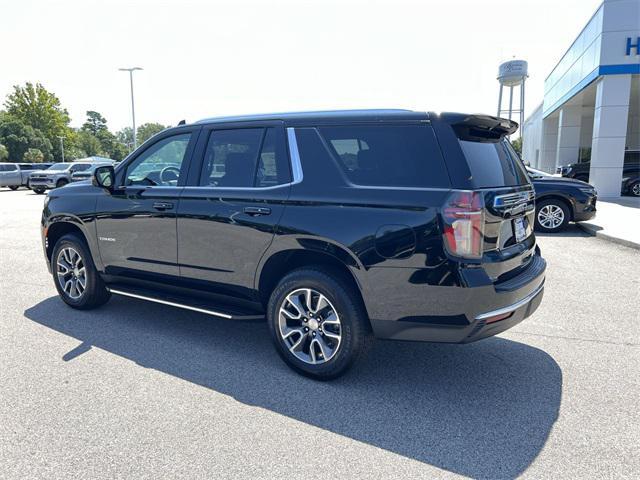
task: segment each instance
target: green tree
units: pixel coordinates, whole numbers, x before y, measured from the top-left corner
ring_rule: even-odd
[[[0,142],[8,149],[8,160],[15,162],[20,162],[29,148],[39,149],[43,154],[46,160],[52,159],[52,144],[39,130],[35,129],[8,115],[3,115],[0,119]]]
[[[117,132],[116,132],[115,136],[117,141],[122,144],[129,148],[129,147],[133,145],[133,135],[131,127],[125,127]]]
[[[43,153],[38,149],[33,148],[29,148],[23,155],[22,161],[28,163],[42,163],[44,159]]]
[[[521,158],[522,156],[522,137],[518,137],[518,138],[511,142],[514,149],[518,154]]]
[[[158,123],[145,123],[138,128],[136,134],[138,146],[145,141],[150,138],[154,135],[164,130],[168,127]]]
[[[105,154],[101,143],[99,139],[88,131],[82,130],[78,132],[76,139],[76,144],[79,149],[85,152],[87,156],[93,156],[97,155],[101,156],[105,156]]]
[[[62,107],[58,98],[52,93],[48,91],[39,83],[34,84],[27,82],[24,87],[17,85],[13,87],[13,92],[8,95],[4,104],[10,116],[28,126],[40,131],[52,144],[57,141],[57,137],[62,136],[68,138],[70,134],[68,111]],[[53,152],[56,159],[60,159],[61,154],[56,148]]]
[[[108,131],[107,120],[99,113],[95,111],[86,111],[87,118],[81,129],[90,133],[97,137],[102,132]]]
[[[65,160],[70,161],[78,159],[85,158],[88,156],[85,152],[75,145],[69,146],[68,148],[65,144]]]
[[[1,162],[5,162],[8,159],[9,155],[8,149],[4,145],[0,144],[0,160]]]
[[[116,161],[121,161],[127,156],[129,152],[129,148],[117,141],[114,141],[108,153],[108,157]]]

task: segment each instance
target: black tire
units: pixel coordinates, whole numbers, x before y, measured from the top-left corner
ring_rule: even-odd
[[[33,191],[37,194],[43,194],[45,191],[45,189],[43,188],[33,188]]]
[[[96,269],[86,243],[77,234],[67,234],[59,239],[56,243],[53,250],[51,261],[54,283],[59,294],[63,301],[73,308],[84,310],[92,309],[101,306],[109,300],[110,294],[103,281],[99,275]],[[58,275],[59,268],[57,262],[61,252],[67,248],[71,248],[80,255],[85,272],[84,276],[85,282],[85,287],[79,298],[73,298],[70,293],[64,290]]]
[[[269,329],[277,351],[286,364],[298,373],[319,380],[330,380],[343,374],[352,366],[354,362],[364,355],[373,341],[373,337],[368,319],[361,297],[351,283],[344,278],[341,272],[322,267],[308,267],[291,272],[283,278],[272,293],[269,301],[267,314]],[[311,289],[325,296],[331,304],[327,311],[334,309],[339,319],[341,340],[337,343],[324,335],[329,335],[329,327],[320,323],[319,331],[306,333],[308,341],[313,342],[309,334],[318,333],[318,340],[335,344],[335,350],[328,360],[315,364],[305,362],[291,352],[280,332],[279,312],[288,295],[300,289]]]
[[[61,179],[56,182],[56,188],[60,188],[68,184],[69,182],[69,181],[65,179]]]
[[[640,181],[635,181],[630,185],[628,189],[629,195],[636,197],[640,197]]]
[[[566,228],[570,220],[570,213],[569,208],[564,201],[557,199],[545,199],[536,204],[535,221],[535,229],[540,232],[547,233],[556,233]],[[557,218],[561,216],[561,223],[557,224],[550,220],[543,225],[540,220],[545,218],[545,213],[550,213],[557,214]],[[562,213],[556,213],[560,211]]]
[[[13,185],[8,187],[10,188],[10,189],[15,191],[16,190],[20,187],[19,186]]]

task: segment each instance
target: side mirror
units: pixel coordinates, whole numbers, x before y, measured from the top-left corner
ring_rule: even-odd
[[[115,181],[115,172],[113,166],[102,166],[95,169],[92,181],[93,185],[112,191],[114,187]]]

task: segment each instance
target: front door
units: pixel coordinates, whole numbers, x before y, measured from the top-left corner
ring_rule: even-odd
[[[199,148],[199,175],[190,175],[191,180],[184,190],[178,211],[178,261],[183,282],[191,286],[219,294],[247,299],[251,298],[255,273],[260,259],[272,240],[290,190],[291,175],[283,127],[279,125],[265,125],[242,128],[215,127],[202,132]]]
[[[176,214],[198,130],[193,128],[169,135],[165,135],[147,147],[118,171],[116,177],[116,187],[112,193],[107,192],[98,198],[96,209],[96,226],[100,255],[107,274],[150,280],[162,281],[165,276],[178,277],[177,253]]]

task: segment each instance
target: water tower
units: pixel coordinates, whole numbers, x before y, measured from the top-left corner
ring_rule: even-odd
[[[522,137],[522,128],[524,121],[525,85],[525,81],[528,76],[528,65],[527,61],[514,59],[503,63],[499,66],[498,80],[500,85],[497,116],[499,117],[506,113],[508,118],[511,119],[514,113],[519,114],[520,134]],[[509,87],[509,102],[508,109],[503,109],[502,105],[503,101],[503,87]],[[515,86],[520,88],[520,101],[517,109],[514,109],[513,100]]]

